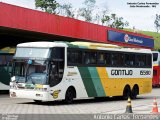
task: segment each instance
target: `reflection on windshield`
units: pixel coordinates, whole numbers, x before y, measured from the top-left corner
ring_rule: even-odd
[[[46,79],[47,77],[45,73],[31,73],[27,78],[27,82],[25,83],[32,84],[46,84]]]
[[[48,63],[47,65],[46,61],[40,61],[36,60],[31,64],[27,64],[27,62],[21,62],[23,61],[19,62],[17,61],[16,63],[15,61],[13,75],[16,76],[17,80],[16,78],[17,82],[18,82],[25,83],[23,82],[34,84],[45,84],[47,83],[46,78],[47,80],[47,67]]]

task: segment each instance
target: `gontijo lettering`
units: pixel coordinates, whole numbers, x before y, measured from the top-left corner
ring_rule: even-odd
[[[133,75],[133,70],[117,70],[113,69],[112,71],[111,69],[111,75]]]

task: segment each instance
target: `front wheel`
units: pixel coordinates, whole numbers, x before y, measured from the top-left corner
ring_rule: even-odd
[[[71,88],[69,88],[66,92],[65,98],[65,102],[69,104],[73,102],[74,95],[75,93],[74,94],[75,91]]]

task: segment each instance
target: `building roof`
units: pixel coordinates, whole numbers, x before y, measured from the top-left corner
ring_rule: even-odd
[[[23,31],[23,34],[21,35],[22,32],[19,32],[18,35],[23,37],[27,32],[28,31],[34,34],[34,33],[38,33],[40,35],[44,34],[47,36],[52,35],[54,36],[49,38],[54,41],[54,38],[59,37],[72,39],[72,41],[76,40],[98,42],[103,43],[116,44],[116,45],[132,47],[147,48],[152,49],[154,46],[153,42],[154,42],[152,37],[137,33],[120,30],[104,26],[91,23],[82,21],[75,19],[67,17],[60,16],[47,13],[35,10],[33,10],[16,6],[0,2],[0,30],[4,28],[10,30],[14,29],[14,31],[18,31]],[[124,35],[128,35],[130,37],[136,37],[136,39],[144,39],[144,41],[145,45],[141,44],[132,44],[132,42],[124,42]],[[115,34],[120,35],[122,36],[121,41],[117,38],[113,37]],[[33,36],[35,37],[39,37],[38,34],[37,36]],[[19,41],[23,42],[23,39]],[[13,32],[13,31],[9,31],[9,32]],[[145,43],[150,43],[148,44]]]

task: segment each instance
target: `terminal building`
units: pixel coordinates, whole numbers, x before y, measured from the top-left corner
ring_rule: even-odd
[[[18,43],[36,41],[86,41],[113,44],[126,47],[142,48],[153,49],[154,47],[154,40],[152,37],[137,33],[131,32],[126,31],[99,25],[82,21],[75,19],[51,14],[35,10],[20,7],[0,2],[0,33],[1,43],[0,47],[12,46],[16,46]]]

